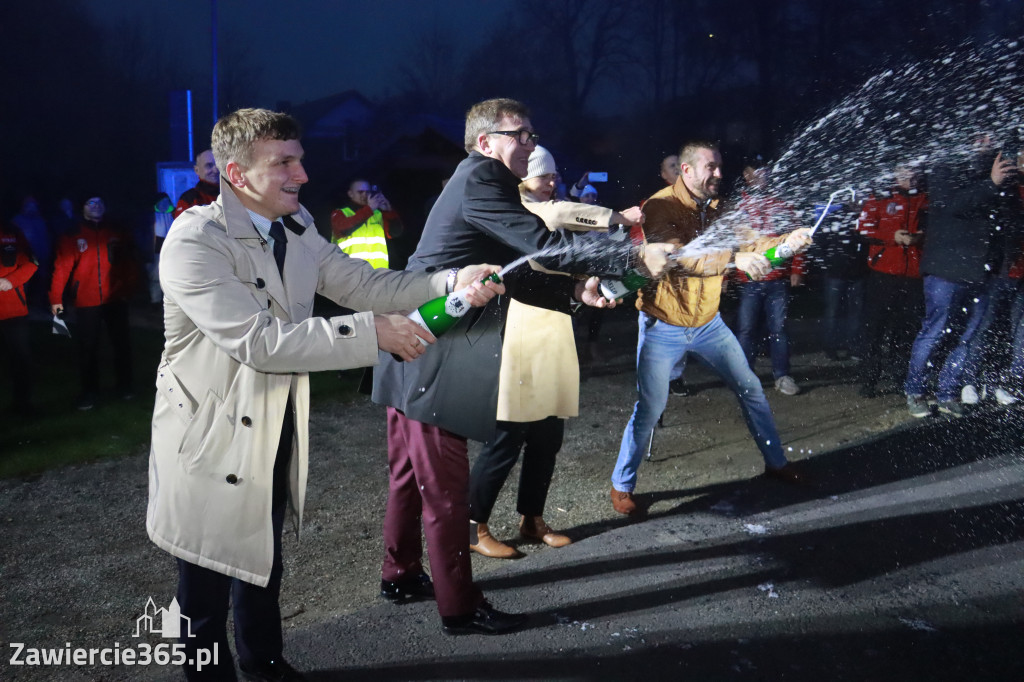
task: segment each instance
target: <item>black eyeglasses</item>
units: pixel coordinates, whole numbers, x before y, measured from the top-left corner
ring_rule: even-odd
[[[539,139],[539,135],[525,129],[519,129],[521,130],[509,131],[491,131],[487,133],[488,135],[497,134],[516,138],[520,145],[525,145],[531,141],[536,144]]]

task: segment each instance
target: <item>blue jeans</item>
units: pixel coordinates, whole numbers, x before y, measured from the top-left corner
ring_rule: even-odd
[[[952,314],[963,307],[967,309],[967,322],[956,346],[947,357],[939,373],[936,397],[940,402],[957,400],[961,391],[968,350],[980,326],[988,306],[988,289],[985,283],[954,282],[934,275],[927,275],[923,278],[925,301],[925,316],[912,348],[909,368],[903,391],[909,396],[920,396],[925,394],[929,362],[936,346],[947,331]]]
[[[643,456],[649,450],[655,424],[666,406],[670,371],[682,356],[689,353],[700,358],[721,377],[738,398],[745,420],[768,468],[778,469],[787,463],[771,411],[760,382],[748,365],[737,339],[717,314],[712,321],[700,327],[679,327],[660,321],[641,312],[639,316],[639,335],[637,355],[637,381],[638,399],[624,433],[612,478],[613,488],[623,492],[632,492],[635,487],[638,466]]]
[[[1024,327],[1020,326],[1021,315],[1024,310],[1024,302],[1019,280],[996,276],[987,284],[988,303],[977,330],[967,348],[962,380],[964,385],[984,383],[1012,386],[1020,377],[1020,372],[1024,367],[1024,359],[1020,356],[1024,348]],[[1001,325],[993,326],[1002,315],[1008,315],[1008,331],[1003,335]],[[1005,349],[1013,349],[1009,363],[1002,360]],[[985,376],[981,376],[982,364],[986,365]],[[990,363],[983,363],[987,354],[990,359]]]
[[[827,352],[834,353],[843,349],[854,355],[859,355],[863,352],[861,348],[861,332],[864,291],[864,279],[850,280],[825,276],[824,281],[825,313],[825,332],[824,347]]]
[[[759,323],[763,312],[768,334],[769,347],[774,378],[778,379],[790,373],[790,353],[788,336],[785,329],[785,324],[788,300],[786,280],[781,279],[765,282],[747,282],[740,286],[738,317],[738,340],[744,352],[749,364],[753,368],[761,338],[760,332],[762,328]]]

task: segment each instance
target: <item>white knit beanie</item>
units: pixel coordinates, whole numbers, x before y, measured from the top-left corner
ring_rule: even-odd
[[[556,166],[554,158],[547,149],[537,144],[534,151],[530,155],[527,175],[522,180],[527,180],[536,177],[556,172]]]

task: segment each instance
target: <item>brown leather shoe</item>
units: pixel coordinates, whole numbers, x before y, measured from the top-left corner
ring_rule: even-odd
[[[494,538],[490,533],[486,523],[470,524],[476,526],[477,541],[476,544],[470,544],[470,549],[486,557],[507,559],[516,558],[523,556],[516,549],[501,542]]]
[[[633,499],[632,493],[619,491],[613,488],[610,494],[613,506],[616,512],[626,515],[634,513],[637,509],[637,505]]]
[[[535,542],[542,542],[552,547],[562,547],[572,543],[571,539],[563,534],[557,533],[548,526],[541,516],[523,516],[520,525],[520,534],[523,539]]]
[[[794,485],[807,486],[813,485],[810,479],[806,474],[800,472],[792,462],[789,462],[781,468],[774,469],[766,468],[765,473],[766,477],[771,478]]]

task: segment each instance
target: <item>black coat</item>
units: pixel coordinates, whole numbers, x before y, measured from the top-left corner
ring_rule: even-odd
[[[406,269],[432,271],[481,263],[505,265],[551,246],[564,251],[544,257],[530,256],[546,267],[560,272],[620,276],[628,266],[629,241],[615,241],[615,235],[587,232],[549,231],[542,220],[523,207],[518,190],[519,179],[501,162],[473,151],[458,167],[429,214],[419,243]],[[482,309],[474,309],[415,362],[397,362],[389,353],[380,352],[380,366],[374,370],[373,402],[398,408],[408,417],[475,440],[486,441],[494,435],[503,328],[508,296],[501,296]],[[575,280],[537,272],[525,264],[503,275],[509,296],[527,304],[568,312]]]
[[[962,282],[981,282],[999,270],[1001,255],[993,240],[997,232],[997,217],[1002,190],[993,184],[989,176],[993,157],[985,156],[974,161],[970,168],[948,164],[936,168],[929,178],[929,221],[925,235],[921,264],[921,274],[939,276],[946,280]]]

